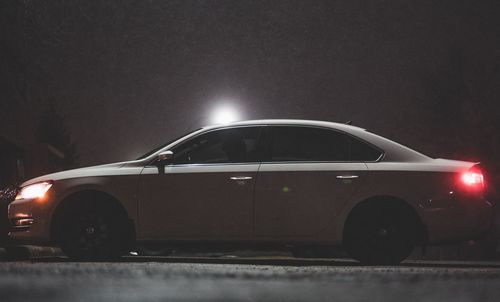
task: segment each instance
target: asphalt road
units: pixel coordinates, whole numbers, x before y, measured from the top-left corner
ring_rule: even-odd
[[[83,263],[71,262],[62,258],[54,258],[12,262],[0,262],[0,301],[161,301],[385,301],[500,301],[500,263],[470,262],[408,262],[398,267],[368,267],[344,260],[299,260],[291,258],[244,259],[240,258],[152,258],[130,257],[120,262]]]

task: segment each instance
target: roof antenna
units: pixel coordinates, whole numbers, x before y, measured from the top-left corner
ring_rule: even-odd
[[[352,125],[352,121],[350,120],[344,123],[347,125]]]

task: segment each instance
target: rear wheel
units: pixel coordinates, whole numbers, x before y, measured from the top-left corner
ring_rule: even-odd
[[[108,260],[115,259],[125,254],[130,246],[131,240],[131,230],[130,223],[127,217],[108,204],[96,201],[82,201],[68,207],[63,213],[58,226],[57,239],[63,252],[70,258],[81,260]]]
[[[410,208],[403,204],[392,202],[384,203],[372,202],[354,209],[346,223],[344,233],[344,246],[347,252],[354,258],[362,263],[372,265],[387,265],[398,264],[409,256],[413,250],[417,241],[418,229],[418,221]]]

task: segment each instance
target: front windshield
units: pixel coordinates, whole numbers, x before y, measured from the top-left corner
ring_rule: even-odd
[[[143,155],[136,159],[136,160],[140,160],[146,158],[151,155],[165,147],[174,142],[190,134],[198,131],[202,129],[203,128],[199,128],[197,129],[189,132],[183,135],[177,137],[157,147]]]

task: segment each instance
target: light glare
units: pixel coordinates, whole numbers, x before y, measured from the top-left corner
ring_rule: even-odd
[[[225,124],[233,122],[238,120],[239,118],[238,113],[233,108],[229,107],[222,107],[216,109],[213,114],[212,120],[214,124]]]
[[[22,199],[36,199],[34,198],[42,199],[45,195],[47,191],[51,188],[52,184],[53,183],[46,182],[43,182],[39,183],[33,184],[22,188],[17,195],[15,199],[17,200]]]
[[[462,179],[465,184],[469,186],[484,184],[484,178],[482,174],[483,173],[471,172],[467,172],[462,175]]]

